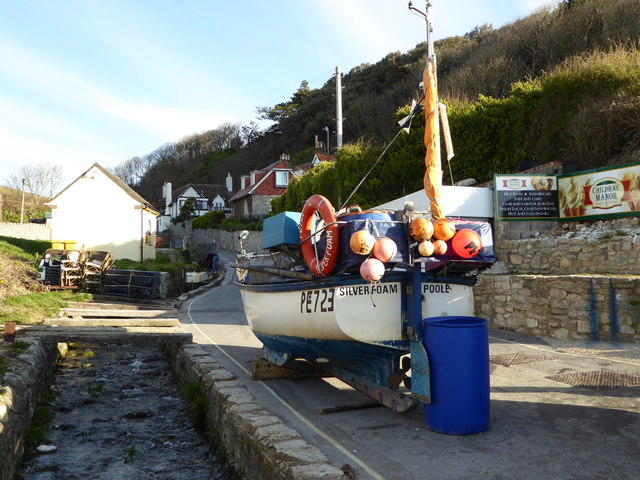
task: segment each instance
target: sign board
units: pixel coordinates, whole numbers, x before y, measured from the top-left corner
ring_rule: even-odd
[[[494,219],[499,220],[556,220],[558,216],[558,183],[555,175],[494,175],[494,200],[495,210]]]
[[[627,216],[640,214],[640,162],[621,166],[600,168],[575,174],[558,176],[559,204],[559,219],[593,220],[612,216]]]

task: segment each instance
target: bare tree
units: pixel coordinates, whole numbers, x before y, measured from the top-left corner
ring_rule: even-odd
[[[137,156],[129,159],[114,168],[114,173],[119,177],[127,184],[131,186],[137,185],[148,171],[147,165],[145,160]]]
[[[41,163],[34,165],[22,165],[17,173],[9,176],[6,182],[7,186],[12,189],[5,205],[5,211],[9,216],[14,215],[18,215],[22,211],[27,217],[45,212],[44,202],[50,199],[57,193],[62,180],[62,167],[57,165],[53,165]],[[24,191],[24,202],[22,201],[23,195]]]
[[[33,195],[47,199],[51,198],[57,193],[62,180],[62,167],[58,165],[42,164],[34,165],[25,165],[21,166],[18,173],[10,176],[7,182],[8,186],[16,190],[22,191],[24,181],[24,190]]]

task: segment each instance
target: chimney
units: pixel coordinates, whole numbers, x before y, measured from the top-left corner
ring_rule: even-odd
[[[228,172],[226,179],[226,186],[229,193],[231,193],[233,190],[233,180],[230,172]]]
[[[172,201],[172,183],[170,182],[165,182],[163,186],[163,196],[165,199],[165,214],[169,214],[169,207]]]

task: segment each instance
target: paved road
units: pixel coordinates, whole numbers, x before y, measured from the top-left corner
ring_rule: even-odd
[[[181,308],[181,320],[194,339],[246,384],[255,397],[318,448],[337,466],[350,465],[361,479],[434,479],[513,479],[620,480],[640,478],[640,345],[561,341],[490,331],[491,376],[491,417],[489,430],[483,434],[464,436],[441,435],[426,429],[421,408],[402,414],[395,414],[382,406],[320,415],[316,408],[350,403],[367,399],[336,379],[320,378],[250,381],[251,361],[259,355],[261,346],[246,324],[238,288],[232,282],[232,273],[228,272],[222,285],[186,301]],[[569,382],[596,387],[573,386]]]

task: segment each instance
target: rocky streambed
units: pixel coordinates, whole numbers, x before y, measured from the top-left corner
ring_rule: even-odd
[[[21,478],[28,480],[63,479],[122,480],[185,480],[212,479],[229,480],[234,478],[232,469],[225,464],[221,456],[193,426],[188,407],[168,365],[160,346],[135,344],[111,345],[72,345],[68,355],[57,368],[50,384],[48,405],[53,416],[40,448],[26,451],[21,466]],[[194,398],[193,403],[202,407],[202,399]]]

